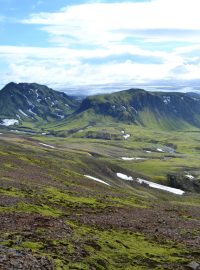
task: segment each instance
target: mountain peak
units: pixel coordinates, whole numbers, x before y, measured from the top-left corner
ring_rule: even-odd
[[[5,88],[16,87],[17,85],[18,84],[14,82],[10,82],[4,86],[3,89]]]
[[[47,86],[34,83],[19,83],[9,82],[0,92],[0,114],[2,119],[10,118],[14,119],[18,119],[20,121],[29,121],[33,120],[35,121],[43,119],[47,121],[66,118],[65,117],[73,112],[76,108],[78,103],[73,99],[65,94],[54,90],[47,87]]]

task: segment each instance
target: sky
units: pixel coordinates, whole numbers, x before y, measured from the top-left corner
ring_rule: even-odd
[[[152,89],[186,91],[200,90],[200,21],[199,16],[200,0],[134,0],[130,1],[104,0],[94,1],[88,0],[76,0],[72,1],[60,0],[0,0],[0,88],[11,81],[18,82],[35,82],[47,85],[55,89],[65,91],[71,94],[81,93],[85,94],[89,93],[110,92],[140,86],[147,89]]]

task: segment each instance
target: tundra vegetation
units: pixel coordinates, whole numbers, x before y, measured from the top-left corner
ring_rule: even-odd
[[[200,264],[200,250],[199,246],[200,228],[200,171],[199,167],[200,155],[199,127],[185,122],[183,128],[175,127],[172,119],[158,123],[155,117],[148,120],[149,126],[137,120],[133,124],[130,119],[118,120],[112,115],[104,115],[91,109],[83,111],[79,109],[78,113],[56,121],[25,119],[15,126],[1,126],[0,145],[0,224],[1,231],[0,242],[0,269],[69,269],[110,270],[121,269],[125,270],[160,269],[188,269],[189,265]],[[138,179],[154,182],[161,185],[184,191],[182,195],[151,187]]]

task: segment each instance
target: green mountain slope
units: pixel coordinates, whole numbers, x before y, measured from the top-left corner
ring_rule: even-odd
[[[82,103],[77,113],[82,113],[91,110],[96,114],[99,115],[112,117],[115,121],[124,121],[144,126],[167,128],[180,128],[192,125],[193,126],[200,127],[200,100],[198,99],[183,93],[176,93],[168,92],[170,93],[158,92],[150,92],[140,89],[129,89],[131,90],[121,91],[116,93],[110,94],[92,96],[85,99]]]
[[[58,119],[62,119],[73,112],[77,107],[78,102],[68,96],[64,93],[58,92],[51,89],[46,86],[33,83],[30,84],[26,83],[18,83],[20,84],[12,83],[8,83],[0,92],[0,115],[1,119],[9,118],[16,119],[19,121],[30,121],[34,120],[43,119],[48,121]]]

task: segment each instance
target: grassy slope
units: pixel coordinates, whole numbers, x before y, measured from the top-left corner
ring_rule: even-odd
[[[1,166],[0,173],[1,184],[0,191],[1,197],[0,204],[1,226],[2,230],[1,243],[5,250],[18,250],[24,254],[31,254],[49,258],[56,269],[184,269],[185,265],[192,260],[198,260],[200,251],[195,244],[199,236],[199,207],[200,199],[198,195],[191,194],[181,197],[150,189],[134,184],[125,183],[116,177],[116,172],[122,172],[135,177],[139,176],[166,183],[166,173],[185,171],[196,175],[199,179],[198,161],[200,156],[198,148],[199,138],[199,132],[176,132],[156,131],[139,127],[126,125],[116,126],[110,124],[103,126],[107,133],[118,133],[122,138],[121,129],[132,136],[127,140],[107,140],[82,138],[85,131],[76,133],[67,138],[62,138],[39,136],[34,138],[7,134],[0,135]],[[163,159],[170,154],[157,152],[148,153],[143,149],[155,149],[159,147],[165,148],[169,143],[176,148],[176,153],[171,154],[172,159]],[[99,178],[109,183],[110,187],[85,178],[83,174],[88,174]],[[122,161],[121,156],[138,157],[147,157],[146,161]],[[57,147],[52,149],[39,145],[39,141]],[[96,126],[87,128],[95,133],[100,129]]]

